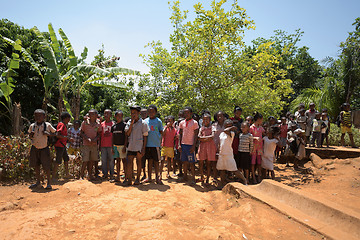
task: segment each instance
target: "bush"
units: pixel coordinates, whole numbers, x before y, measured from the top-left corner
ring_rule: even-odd
[[[331,123],[330,131],[329,136],[329,144],[335,146],[341,146],[341,132],[339,127],[335,124]],[[356,128],[352,127],[353,137],[354,135],[354,141],[356,146],[360,146],[360,130]],[[348,136],[348,134],[346,134],[345,137],[345,144],[347,145],[351,145],[350,140]]]
[[[0,135],[0,179],[3,180],[17,181],[24,180],[29,180],[33,178],[33,173],[29,166],[29,156],[31,144],[30,140],[24,136],[17,137],[11,136],[7,137]]]

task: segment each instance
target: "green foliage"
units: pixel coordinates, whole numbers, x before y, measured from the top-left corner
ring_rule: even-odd
[[[329,144],[332,146],[341,146],[341,132],[339,127],[335,124],[331,124],[329,136]],[[352,131],[354,139],[354,142],[356,146],[360,146],[360,133],[359,129],[352,127]],[[351,143],[347,133],[345,136],[345,143],[347,146],[351,146]]]
[[[28,138],[24,137],[5,137],[0,135],[0,180],[16,181],[25,180],[29,180],[33,178],[33,173],[29,166],[28,157],[29,159],[29,152],[31,144]]]
[[[142,76],[139,85],[140,90],[136,98],[137,102],[143,104],[157,104],[164,114],[174,114],[181,108],[187,105],[192,106],[197,111],[208,109],[213,112],[219,110],[232,111],[234,105],[241,105],[247,114],[251,113],[256,109],[266,114],[275,114],[280,112],[286,98],[291,92],[291,80],[285,78],[286,72],[278,67],[280,56],[275,52],[271,51],[271,43],[265,43],[258,46],[251,55],[245,51],[245,45],[243,39],[245,31],[254,28],[254,23],[247,17],[245,9],[242,9],[235,0],[230,11],[225,11],[223,6],[226,1],[211,1],[211,10],[205,10],[200,3],[193,5],[196,16],[194,20],[186,22],[187,16],[187,11],[180,11],[179,1],[175,1],[171,6],[173,13],[170,19],[174,27],[174,31],[170,36],[171,50],[165,49],[160,42],[153,42],[147,45],[153,50],[150,54],[142,57],[150,68],[150,76]]]

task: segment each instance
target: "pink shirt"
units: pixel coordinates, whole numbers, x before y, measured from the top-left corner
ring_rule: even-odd
[[[101,125],[100,124],[96,122],[92,124],[87,120],[81,123],[81,131],[84,132],[85,135],[90,138],[93,139],[97,136],[97,133],[100,133],[101,129]],[[97,142],[95,141],[89,142],[85,136],[83,139],[83,145],[89,146],[96,145],[97,145]]]
[[[101,147],[112,147],[112,133],[111,129],[114,124],[112,121],[107,122],[103,121],[101,124]]]
[[[199,128],[198,122],[192,119],[190,120],[184,120],[180,122],[179,127],[179,128],[183,130],[182,133],[182,140],[181,144],[189,145],[193,145],[194,143],[194,131]]]
[[[262,126],[256,127],[255,124],[252,124],[249,131],[253,136],[254,137],[259,137],[259,140],[254,139],[254,146],[253,151],[257,151],[261,153],[262,153],[263,143],[263,141],[262,136],[265,131],[263,127]]]
[[[282,138],[286,138],[287,136],[288,127],[285,123],[285,126],[283,123],[280,127],[280,137]]]
[[[176,129],[174,127],[168,128],[170,127],[165,127],[164,132],[164,134],[162,140],[162,146],[165,147],[174,147],[176,133],[177,133]]]

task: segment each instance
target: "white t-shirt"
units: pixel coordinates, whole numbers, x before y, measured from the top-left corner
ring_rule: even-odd
[[[46,123],[46,128],[45,130],[50,133],[55,133],[56,131],[56,129],[48,122],[44,122],[39,125],[36,123],[32,123],[29,128],[28,131],[28,133],[34,132],[33,138],[31,138],[32,145],[36,148],[38,149],[42,149],[48,146],[48,135],[44,134],[44,127]]]
[[[266,135],[263,139],[264,141],[264,152],[262,158],[262,167],[268,170],[273,170],[273,163],[275,159],[275,155],[274,151],[275,151],[278,140],[274,138],[273,139],[269,139]]]

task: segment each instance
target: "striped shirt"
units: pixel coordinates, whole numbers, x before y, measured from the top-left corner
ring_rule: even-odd
[[[253,135],[251,133],[243,134],[241,133],[239,137],[239,146],[238,151],[241,152],[250,152],[250,154],[253,150]]]
[[[342,116],[342,120],[341,125],[351,127],[352,123],[351,116],[351,112],[349,111],[343,111],[341,112]]]

